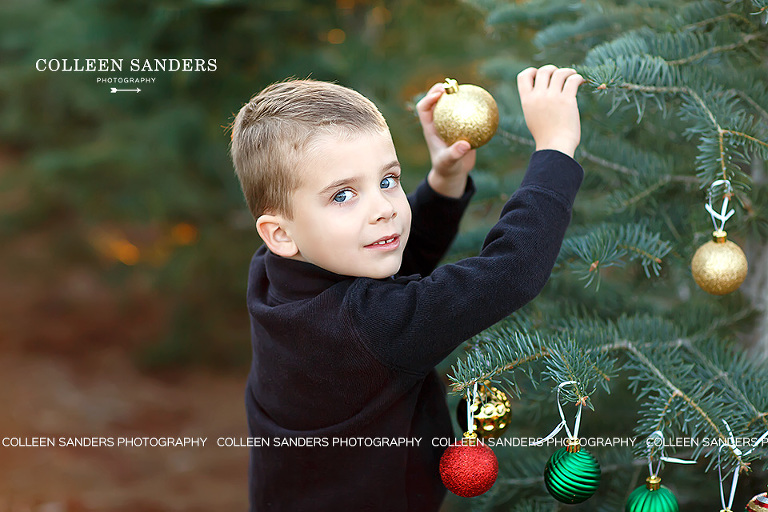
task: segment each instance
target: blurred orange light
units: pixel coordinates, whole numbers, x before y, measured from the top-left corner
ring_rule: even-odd
[[[345,41],[346,35],[343,30],[336,28],[338,29],[333,29],[328,32],[327,37],[328,42],[332,44],[340,44]]]
[[[191,224],[184,222],[176,224],[172,229],[171,236],[175,243],[181,245],[189,245],[195,242],[198,237],[198,229]]]
[[[109,245],[113,256],[121,262],[127,265],[135,265],[139,260],[140,253],[138,248],[134,245],[126,240],[112,240]]]
[[[388,23],[391,19],[391,13],[386,7],[382,6],[378,6],[373,8],[371,12],[371,17],[374,23],[381,24]]]
[[[354,8],[355,4],[355,0],[337,0],[336,5],[337,3],[337,8],[342,9],[350,9]]]

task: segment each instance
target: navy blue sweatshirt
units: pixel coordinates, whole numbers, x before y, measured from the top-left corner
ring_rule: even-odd
[[[571,207],[584,174],[579,164],[559,151],[535,151],[521,185],[505,204],[498,223],[489,232],[479,255],[435,268],[455,236],[462,215],[474,190],[471,179],[462,198],[450,198],[437,194],[424,181],[409,198],[413,214],[411,232],[399,274],[385,280],[338,275],[309,263],[278,257],[262,246],[251,260],[247,297],[251,323],[253,358],[245,396],[249,435],[270,446],[251,447],[249,478],[251,511],[438,511],[446,491],[439,477],[438,466],[444,447],[433,446],[433,439],[454,437],[443,384],[433,368],[465,340],[491,326],[534,298],[548,281],[571,216]],[[417,446],[338,446],[338,439],[369,439],[396,438],[421,439]]]

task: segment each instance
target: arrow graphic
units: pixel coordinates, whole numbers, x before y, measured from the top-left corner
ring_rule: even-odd
[[[142,90],[138,88],[134,89],[123,89],[111,88],[111,93],[124,92],[134,92],[138,93]]]

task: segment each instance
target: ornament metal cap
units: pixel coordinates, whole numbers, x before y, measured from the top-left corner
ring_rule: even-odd
[[[713,231],[712,236],[713,242],[718,243],[725,243],[727,240],[727,232],[721,229]]]
[[[476,446],[478,443],[477,436],[476,432],[468,431],[463,433],[463,437],[461,441],[461,445],[466,446]]]
[[[448,94],[453,94],[458,92],[459,90],[459,86],[457,80],[450,78],[446,78],[444,83],[445,91]]]
[[[655,491],[660,489],[661,485],[661,478],[657,476],[650,476],[646,478],[646,488],[650,491]]]
[[[566,448],[567,452],[572,453],[577,453],[580,451],[581,447],[579,438],[573,437],[569,437],[566,442]]]

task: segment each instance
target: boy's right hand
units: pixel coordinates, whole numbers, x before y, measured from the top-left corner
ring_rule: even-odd
[[[518,74],[517,79],[520,98],[526,123],[536,143],[536,150],[549,149],[558,150],[572,157],[580,141],[580,121],[576,95],[578,88],[585,80],[571,68],[558,68],[553,65],[547,65],[540,68],[528,68]]]
[[[460,140],[449,146],[442,139],[438,134],[434,124],[434,109],[439,99],[445,92],[444,83],[439,83],[432,86],[426,95],[417,103],[416,108],[428,148],[432,164],[432,168],[427,178],[429,185],[437,192],[445,196],[458,198],[462,196],[465,190],[468,174],[475,165],[476,151],[471,149],[470,143],[464,140]]]

